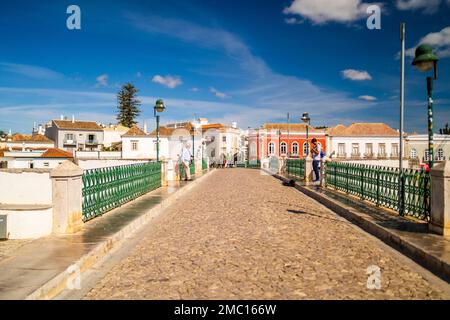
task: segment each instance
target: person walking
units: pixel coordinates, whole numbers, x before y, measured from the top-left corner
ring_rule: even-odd
[[[312,182],[316,182],[320,181],[320,172],[321,152],[321,147],[318,143],[316,138],[311,139],[312,145],[312,152],[311,150],[313,160],[312,165],[313,165],[313,169],[315,176],[315,180]]]
[[[182,150],[180,160],[181,160],[181,164],[184,168],[185,174],[185,181],[192,181],[190,174],[190,163],[192,155],[191,156],[190,145],[188,142],[187,144],[185,144]],[[182,177],[179,178],[182,179]]]

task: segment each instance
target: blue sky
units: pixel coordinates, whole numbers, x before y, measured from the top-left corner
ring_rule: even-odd
[[[411,65],[411,52],[422,40],[431,44],[439,55],[439,79],[435,84],[435,129],[450,121],[450,0],[405,0],[377,2],[381,9],[381,30],[369,30],[366,26],[367,14],[365,8],[372,3],[362,0],[282,0],[124,1],[28,1],[0,2],[0,129],[26,133],[30,131],[34,122],[44,123],[61,115],[106,123],[115,122],[116,94],[121,84],[130,81],[138,87],[143,104],[140,122],[147,121],[150,127],[154,123],[152,107],[157,97],[166,100],[167,111],[162,115],[162,122],[191,119],[196,115],[206,117],[211,121],[229,123],[236,120],[241,128],[256,127],[268,121],[285,121],[287,111],[296,122],[303,112],[310,112],[313,125],[349,124],[353,122],[385,122],[397,129],[399,109],[399,24],[406,21],[406,97],[405,126],[408,131],[426,132],[426,75],[415,70]],[[81,7],[81,30],[68,30],[66,26],[66,9],[71,3]]]

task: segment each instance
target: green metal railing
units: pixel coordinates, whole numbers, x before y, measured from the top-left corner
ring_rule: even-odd
[[[208,167],[206,159],[202,159],[202,170],[207,170]]]
[[[331,188],[359,197],[363,200],[367,200],[374,203],[378,206],[382,206],[396,211],[403,215],[410,215],[423,220],[429,220],[430,216],[431,183],[430,174],[420,170],[407,169],[403,170],[403,176],[398,168],[334,162],[326,162],[326,183],[327,187]],[[398,191],[403,188],[402,192]],[[402,184],[399,183],[403,180]]]
[[[82,178],[83,186],[82,192],[83,198],[82,209],[83,217],[83,221],[87,221],[113,209],[161,186],[161,163],[157,162],[139,164],[93,169],[85,171]]]
[[[305,160],[303,159],[287,159],[286,166],[286,171],[287,175],[301,179],[304,179],[305,175]]]
[[[261,164],[260,160],[249,160],[247,163],[246,167],[249,168],[255,169],[259,169],[261,168]]]

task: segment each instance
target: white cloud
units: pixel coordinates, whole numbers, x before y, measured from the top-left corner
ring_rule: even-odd
[[[355,21],[368,16],[366,11],[367,7],[371,5],[371,3],[364,3],[359,0],[294,0],[290,6],[284,9],[283,13],[288,14],[296,14],[310,20],[315,23],[320,24],[326,23],[331,21],[345,23]]]
[[[416,47],[420,44],[428,44],[433,47],[434,52],[440,58],[450,57],[450,26],[445,28],[438,32],[430,33],[424,37],[419,41],[415,47],[407,49],[405,53],[407,56],[414,57],[415,55],[415,51]]]
[[[109,78],[107,74],[101,74],[103,75],[99,75],[96,79],[97,83],[96,86],[99,87],[103,87],[108,86],[108,78]]]
[[[350,69],[346,69],[346,70],[341,71],[343,78],[348,79],[355,81],[359,81],[370,80],[372,79],[371,75],[366,71]]]
[[[293,25],[302,24],[305,22],[302,20],[298,19],[294,17],[289,17],[291,18],[285,18],[284,20],[286,24]]]
[[[166,75],[168,76],[155,75],[152,79],[153,82],[156,83],[160,84],[167,87],[171,89],[173,89],[182,84],[183,83],[180,77],[176,76]]]
[[[219,91],[213,87],[210,87],[209,89],[211,93],[212,93],[217,97],[223,99],[227,98],[228,96],[224,93]]]
[[[364,95],[357,97],[362,100],[369,101],[376,101],[377,99],[376,97],[368,95]]]
[[[397,9],[402,10],[414,10],[421,9],[423,8],[425,13],[433,13],[437,11],[441,2],[441,0],[397,0],[396,5]]]
[[[200,90],[200,89],[196,87],[192,87],[194,88],[189,89],[189,91],[194,92],[199,92]]]
[[[64,77],[61,73],[54,71],[44,67],[30,65],[0,62],[0,68],[7,72],[9,72],[25,76],[30,78],[44,80],[51,80],[60,79]]]

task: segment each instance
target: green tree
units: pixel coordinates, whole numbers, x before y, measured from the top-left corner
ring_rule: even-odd
[[[137,98],[138,89],[136,89],[134,85],[130,83],[126,83],[117,94],[118,105],[117,108],[118,110],[117,119],[120,124],[127,127],[131,127],[136,123],[135,118],[139,116],[141,112],[139,108],[142,102]]]
[[[440,129],[440,134],[444,134],[448,135],[450,134],[450,130],[448,122],[443,129]]]

